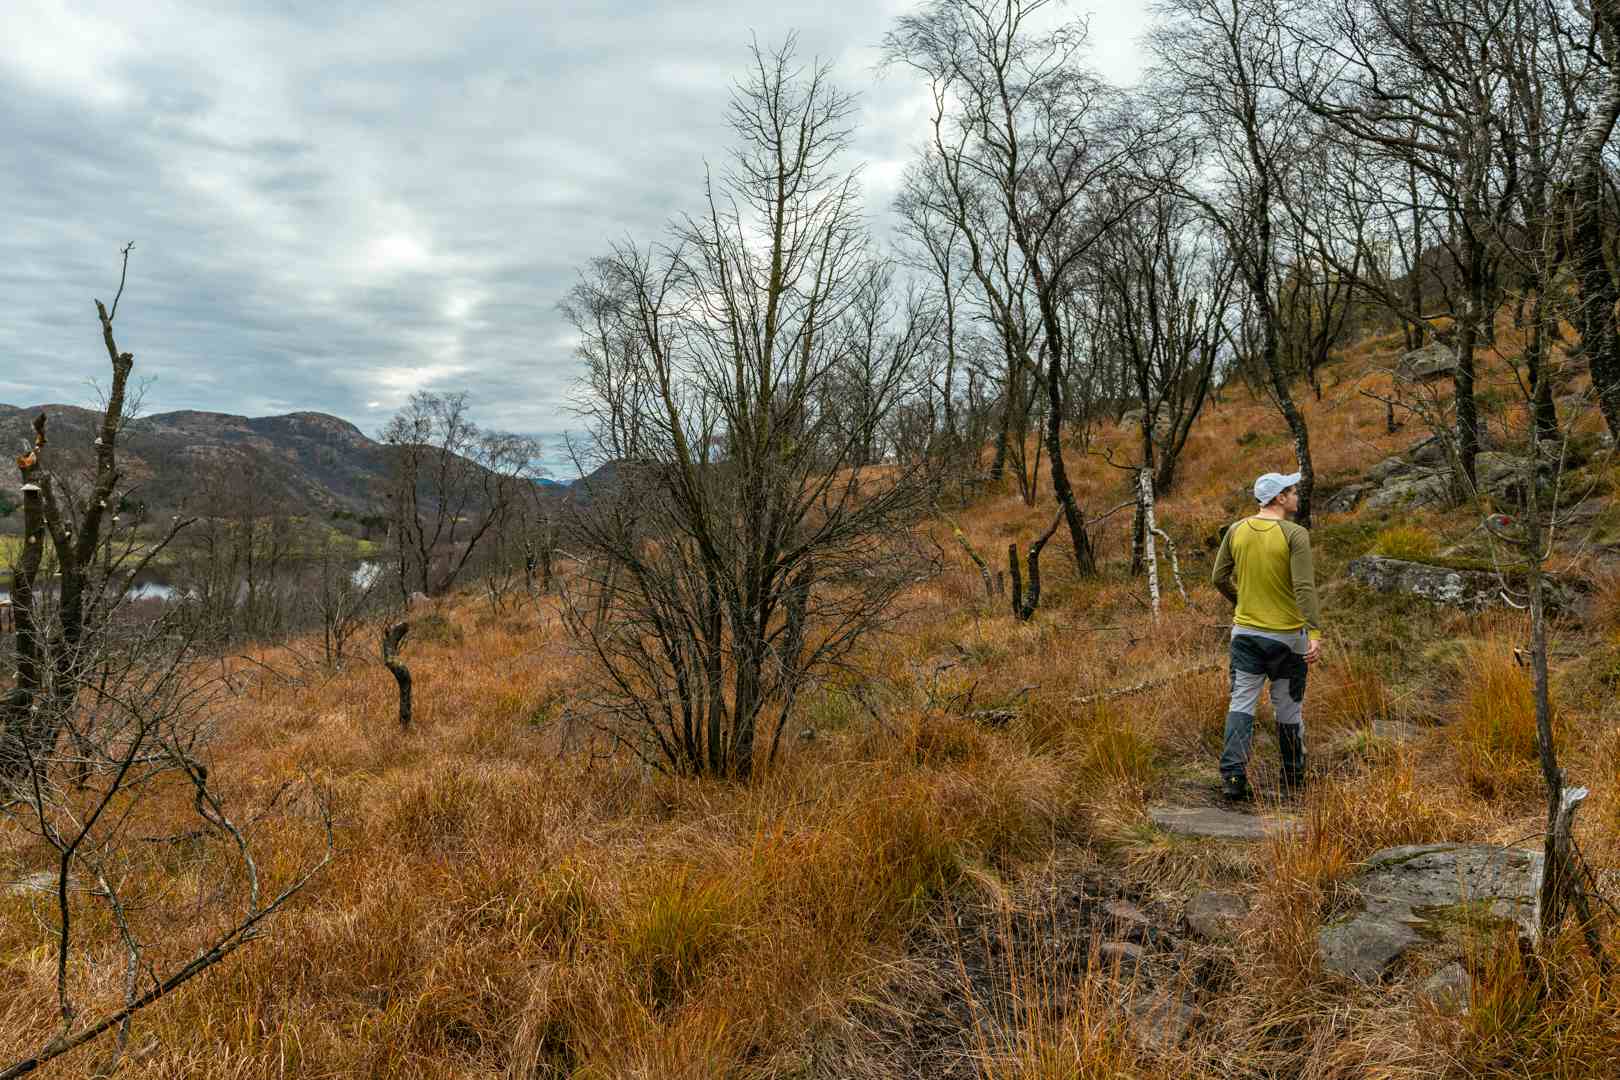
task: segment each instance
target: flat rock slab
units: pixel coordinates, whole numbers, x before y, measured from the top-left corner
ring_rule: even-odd
[[[1185,907],[1184,917],[1188,930],[1194,937],[1207,941],[1219,941],[1232,937],[1247,917],[1250,909],[1247,899],[1240,894],[1227,890],[1207,890],[1192,896]]]
[[[1353,882],[1365,909],[1324,927],[1318,934],[1319,953],[1325,970],[1369,983],[1381,982],[1394,962],[1416,945],[1469,918],[1488,917],[1516,923],[1527,934],[1532,927],[1535,892],[1540,879],[1541,853],[1481,844],[1444,844],[1392,847],[1373,854]]]
[[[1232,840],[1258,840],[1299,827],[1297,819],[1281,815],[1248,814],[1211,807],[1161,807],[1149,807],[1148,814],[1153,824],[1164,831],[1177,835]]]

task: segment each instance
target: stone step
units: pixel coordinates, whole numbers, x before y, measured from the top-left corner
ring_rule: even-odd
[[[1149,808],[1148,815],[1153,824],[1164,831],[1177,835],[1230,840],[1261,840],[1281,832],[1299,829],[1298,818],[1290,815],[1245,813],[1213,807],[1154,806]]]

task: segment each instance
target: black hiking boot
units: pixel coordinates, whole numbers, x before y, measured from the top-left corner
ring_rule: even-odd
[[[1280,776],[1280,794],[1285,798],[1297,798],[1303,794],[1306,781],[1306,757],[1303,741],[1303,732],[1299,726],[1278,724],[1279,749],[1281,761]]]
[[[1223,776],[1221,780],[1221,794],[1224,801],[1230,804],[1250,803],[1253,796],[1246,775],[1242,774],[1228,776]]]

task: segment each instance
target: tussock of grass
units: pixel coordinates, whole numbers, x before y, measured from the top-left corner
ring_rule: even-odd
[[[1389,558],[1416,561],[1422,561],[1438,554],[1440,547],[1439,538],[1430,530],[1416,525],[1395,525],[1379,531],[1374,541],[1372,549],[1375,554]]]
[[[1459,764],[1466,784],[1485,799],[1526,794],[1540,781],[1537,763],[1538,739],[1534,701],[1529,673],[1508,644],[1494,641],[1476,646],[1469,653],[1470,674],[1462,694],[1460,716],[1453,730]]]

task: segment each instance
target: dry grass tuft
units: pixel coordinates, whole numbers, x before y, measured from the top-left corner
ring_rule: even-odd
[[[1468,787],[1483,798],[1523,796],[1540,783],[1537,766],[1538,740],[1534,700],[1530,676],[1511,646],[1498,638],[1479,643],[1469,650],[1469,678],[1462,690],[1459,717],[1452,730],[1462,776]]]
[[[1424,561],[1438,554],[1440,547],[1440,539],[1432,530],[1419,526],[1402,524],[1380,530],[1373,543],[1373,553],[1388,558],[1416,561]]]

